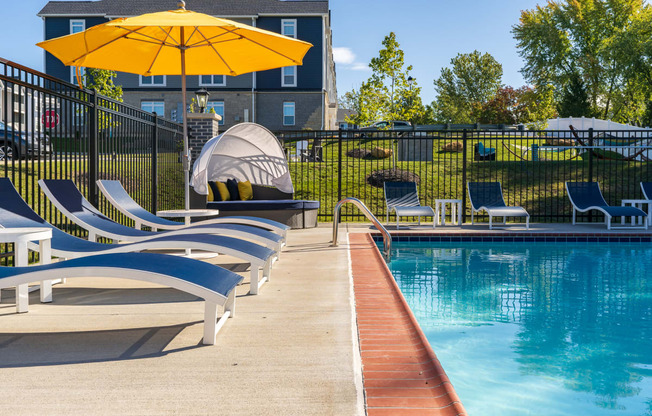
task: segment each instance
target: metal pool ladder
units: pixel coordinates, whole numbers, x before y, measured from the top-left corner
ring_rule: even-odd
[[[386,259],[389,260],[391,256],[391,237],[389,233],[386,229],[371,212],[361,200],[352,197],[348,197],[339,201],[336,205],[334,211],[333,234],[332,246],[335,247],[338,245],[338,233],[341,207],[346,203],[353,203],[374,225],[381,233],[383,237],[384,248],[383,249],[383,253]]]

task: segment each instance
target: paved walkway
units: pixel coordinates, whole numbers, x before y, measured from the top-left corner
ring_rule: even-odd
[[[0,390],[3,396],[0,415],[275,415],[363,415],[359,354],[353,328],[348,250],[343,234],[339,248],[330,248],[331,228],[292,231],[282,257],[273,269],[272,281],[263,286],[259,296],[249,296],[248,273],[244,273],[246,283],[238,288],[235,317],[219,332],[216,346],[200,346],[203,331],[203,302],[175,290],[127,280],[89,279],[70,279],[66,284],[54,286],[54,304],[39,304],[37,291],[30,296],[30,313],[16,315],[11,290],[5,290],[0,308]],[[229,265],[237,260],[221,256],[207,261]]]

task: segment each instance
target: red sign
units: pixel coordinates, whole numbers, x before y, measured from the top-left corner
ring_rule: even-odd
[[[56,111],[52,110],[46,110],[42,116],[42,124],[43,122],[45,128],[51,128],[56,127],[59,123],[59,116]]]

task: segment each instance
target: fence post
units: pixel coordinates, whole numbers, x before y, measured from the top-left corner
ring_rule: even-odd
[[[589,138],[588,142],[589,148],[589,163],[588,182],[593,182],[593,128],[589,128]],[[589,218],[589,222],[593,222],[593,215],[592,210],[588,213]]]
[[[589,128],[589,138],[588,142],[589,148],[589,165],[588,180],[589,182],[593,182],[593,128]]]
[[[155,112],[153,122],[154,122],[152,142],[151,167],[151,207],[150,211],[153,213],[157,213],[157,195],[158,173],[157,159],[159,147],[159,139],[158,116]]]
[[[342,143],[342,131],[341,127],[338,131],[338,197],[337,201],[340,201],[342,198]]]
[[[467,130],[464,128],[462,137],[463,149],[463,157],[462,164],[463,162],[462,178],[462,182],[463,187],[462,192],[462,223],[466,223],[466,209],[467,197],[466,193],[467,171]]]
[[[89,143],[88,184],[89,200],[94,207],[99,207],[99,197],[96,182],[98,178],[99,151],[98,146],[99,125],[98,120],[98,105],[97,92],[91,90],[88,92],[90,96],[89,133]]]

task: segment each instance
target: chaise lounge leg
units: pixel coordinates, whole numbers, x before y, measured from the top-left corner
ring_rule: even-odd
[[[51,244],[50,240],[44,240],[39,243],[40,253],[39,260],[40,264],[51,264]],[[47,303],[52,302],[52,280],[45,280],[40,282],[40,301],[43,303]]]
[[[217,304],[213,303],[214,302],[205,301],[204,331],[203,344],[206,345],[214,345],[216,340],[217,330],[218,332],[217,323]]]
[[[259,294],[258,293],[259,285],[259,268],[251,263],[250,270],[250,294],[255,295]]]

